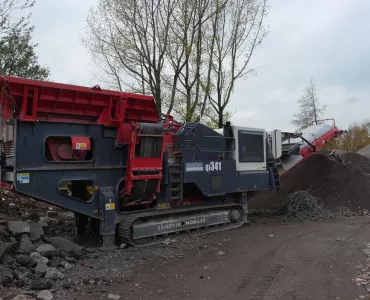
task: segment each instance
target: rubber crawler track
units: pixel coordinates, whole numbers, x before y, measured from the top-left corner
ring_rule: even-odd
[[[201,235],[229,230],[241,227],[245,222],[244,217],[244,210],[242,206],[238,204],[232,204],[230,205],[225,205],[201,207],[186,208],[158,211],[154,211],[135,213],[131,213],[125,214],[125,218],[117,226],[117,234],[120,242],[124,242],[130,245],[139,247],[155,245],[159,244],[170,236],[174,236],[181,233],[193,236],[196,235]],[[232,223],[226,223],[223,225],[219,225],[207,226],[189,230],[189,229],[180,230],[176,232],[168,234],[156,235],[149,238],[138,240],[132,240],[132,227],[137,220],[148,219],[149,222],[154,219],[158,218],[173,217],[176,215],[187,215],[191,216],[193,214],[205,212],[230,210],[231,209],[236,209],[240,211],[241,217],[239,221]]]

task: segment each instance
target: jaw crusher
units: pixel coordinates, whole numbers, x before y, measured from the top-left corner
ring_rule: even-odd
[[[40,201],[44,201],[75,212],[77,233],[84,234],[86,226],[102,237],[103,246],[113,245],[117,240],[134,245],[153,243],[171,234],[197,231],[211,232],[239,227],[245,223],[248,209],[248,197],[260,190],[280,190],[280,177],[277,163],[282,156],[282,143],[280,130],[267,132],[263,129],[239,127],[226,124],[223,128],[214,130],[200,123],[177,123],[172,116],[159,116],[153,97],[101,89],[98,85],[92,88],[9,77],[0,77],[1,131],[1,186]]]

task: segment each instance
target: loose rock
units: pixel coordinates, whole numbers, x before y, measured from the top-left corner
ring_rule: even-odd
[[[14,261],[10,255],[5,255],[3,259],[3,264],[6,265],[13,265],[14,263]]]
[[[47,258],[42,256],[39,252],[33,252],[30,256],[30,257],[33,261],[37,263],[44,262],[46,264],[48,263],[48,259]]]
[[[40,300],[50,300],[54,299],[53,294],[52,295],[51,291],[47,290],[44,290],[39,293],[38,292],[37,299]]]
[[[33,290],[46,290],[51,288],[52,286],[52,284],[50,280],[44,279],[38,279],[33,281],[32,281],[30,285],[30,289]]]
[[[28,222],[20,221],[9,221],[8,224],[9,229],[13,234],[18,235],[16,234],[30,233],[30,226]]]
[[[59,271],[55,268],[48,268],[46,272],[45,277],[46,279],[57,280],[63,280],[64,278],[64,274]]]
[[[10,271],[7,267],[0,265],[0,286],[2,286],[6,287],[10,285],[13,281],[13,276],[11,270]]]
[[[30,235],[29,233],[30,240],[34,242],[39,240],[44,234],[44,231],[42,225],[39,223],[31,223],[30,230]]]
[[[30,240],[27,234],[23,234],[22,236],[20,245],[19,250],[25,253],[27,253],[31,252],[34,248],[34,246]]]
[[[49,244],[42,244],[35,250],[38,252],[43,256],[48,257],[53,257],[51,256],[56,255],[57,251],[54,246],[53,246]]]
[[[82,255],[82,251],[83,247],[80,246],[67,239],[60,237],[54,237],[50,238],[50,243],[56,248],[60,250],[65,251],[73,255],[78,257]]]
[[[15,242],[11,243],[7,243],[1,242],[0,245],[0,262],[3,259],[6,254],[8,254],[15,245]]]
[[[72,268],[72,265],[70,263],[66,262],[65,262],[64,266],[65,270],[66,268],[67,270]]]
[[[62,258],[58,256],[53,256],[50,261],[50,266],[53,267],[59,267],[61,264]]]
[[[108,299],[116,300],[120,299],[120,296],[115,294],[108,294]]]
[[[19,295],[14,298],[11,300],[36,300],[34,297],[26,295]]]
[[[5,237],[9,237],[9,235],[8,231],[7,231],[5,226],[0,226],[0,235]]]
[[[46,273],[48,268],[46,264],[42,261],[40,261],[37,265],[34,271],[37,276],[41,276],[45,274]]]
[[[22,266],[27,266],[30,262],[31,260],[29,256],[20,254],[15,256],[15,260],[18,261],[16,262]]]

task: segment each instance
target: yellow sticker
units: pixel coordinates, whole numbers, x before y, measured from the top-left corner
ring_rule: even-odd
[[[76,149],[79,150],[85,150],[87,146],[86,147],[86,143],[76,143]]]
[[[159,209],[163,209],[170,208],[170,204],[168,203],[164,203],[162,204],[158,204],[157,207]]]
[[[106,210],[114,210],[115,208],[115,203],[108,203],[110,204],[106,204],[105,207]]]

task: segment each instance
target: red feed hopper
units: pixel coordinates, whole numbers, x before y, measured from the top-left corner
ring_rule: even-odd
[[[158,122],[158,114],[153,97],[129,93],[119,92],[107,90],[102,90],[98,85],[92,88],[63,84],[10,77],[0,77],[0,99],[3,111],[3,122],[9,119],[19,119],[34,122],[40,120],[70,123],[80,123],[101,124],[112,127],[119,127],[119,132],[122,133],[123,123],[129,123],[132,121],[137,121],[153,123]],[[122,135],[117,137],[117,143],[122,142]],[[10,136],[8,140],[12,139]]]

